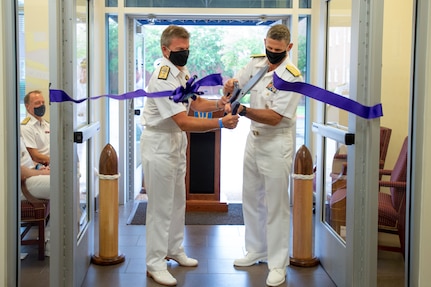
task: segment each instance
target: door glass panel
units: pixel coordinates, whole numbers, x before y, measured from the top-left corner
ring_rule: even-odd
[[[351,5],[350,1],[336,0],[328,1],[327,59],[326,82],[326,89],[333,92],[348,98],[350,93],[349,89],[350,69],[351,22]],[[347,192],[346,189],[347,184],[346,180],[347,176],[347,149],[345,145],[330,139],[326,137],[325,142],[325,154],[324,185],[323,200],[324,220],[344,241],[345,237]],[[330,125],[338,129],[347,130],[348,122],[348,113],[345,111],[332,106],[326,105],[325,112],[325,124]]]
[[[173,0],[158,1],[140,0],[125,0],[125,7],[174,7],[197,8],[292,8],[292,0],[280,1],[276,0],[254,1],[237,1],[223,0],[207,1],[185,0],[181,1]]]
[[[326,223],[345,241],[346,215],[347,185],[347,146],[329,138],[325,138],[325,158],[324,187],[325,205],[323,209],[325,211],[324,218]]]
[[[75,62],[77,74],[76,93],[76,99],[88,98],[88,90],[87,86],[88,78],[87,68],[88,40],[88,35],[87,31],[88,27],[88,17],[87,0],[78,0],[76,3],[76,52]],[[89,221],[89,213],[87,212],[89,199],[88,185],[87,160],[88,142],[85,142],[77,145],[77,180],[79,180],[76,198],[78,202],[77,206],[78,208],[77,213],[78,237],[80,237]],[[76,125],[78,128],[89,123],[88,114],[88,101],[84,101],[81,103],[76,105]]]

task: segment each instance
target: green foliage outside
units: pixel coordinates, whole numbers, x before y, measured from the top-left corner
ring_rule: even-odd
[[[190,44],[190,54],[187,66],[189,70],[192,74],[196,74],[199,78],[214,73],[221,73],[223,77],[230,78],[238,70],[248,62],[252,54],[261,53],[265,50],[263,41],[266,29],[266,27],[226,26],[187,26],[186,29],[191,33]],[[149,25],[144,28],[143,41],[137,41],[137,45],[144,45],[145,55],[145,70],[149,75],[155,70],[154,61],[162,57],[160,46],[160,35],[167,26],[151,26]]]

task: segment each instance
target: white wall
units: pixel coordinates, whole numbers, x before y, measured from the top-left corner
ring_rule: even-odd
[[[26,93],[35,90],[41,90],[43,94],[47,108],[44,118],[49,121],[50,115],[49,104],[49,29],[48,0],[39,1],[25,1],[24,11],[25,17],[24,25],[25,37],[25,49]]]
[[[381,99],[384,115],[381,119],[381,125],[392,129],[392,134],[385,164],[385,168],[392,169],[401,149],[402,143],[408,132],[408,118],[410,91],[411,63],[412,24],[413,0],[391,0],[389,4],[386,0],[384,6],[383,41],[382,68]]]
[[[425,99],[424,101],[425,105],[424,130],[424,139],[422,143],[423,151],[423,159],[422,174],[418,174],[418,178],[422,181],[420,185],[422,188],[420,193],[422,197],[418,199],[421,207],[419,230],[420,230],[418,234],[419,238],[418,252],[419,256],[418,261],[419,271],[418,269],[419,276],[418,281],[420,286],[428,286],[431,281],[431,274],[429,266],[429,260],[431,253],[431,226],[430,222],[431,214],[431,189],[430,191],[431,181],[430,173],[431,167],[431,151],[429,147],[431,144],[431,132],[429,128],[431,124],[431,104],[430,100],[431,90],[431,86],[428,84],[425,88]],[[425,76],[426,79],[431,79],[431,52],[429,48],[428,50],[426,59],[427,63],[427,72]],[[428,37],[428,43],[427,47],[431,47],[431,37]],[[429,23],[428,32],[431,32],[431,23]],[[431,8],[429,12],[429,17],[431,17]]]

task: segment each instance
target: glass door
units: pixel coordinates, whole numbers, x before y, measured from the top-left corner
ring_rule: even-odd
[[[347,167],[347,147],[345,142],[341,140],[348,129],[348,117],[347,112],[332,106],[324,105],[324,116],[323,123],[313,123],[313,131],[319,139],[317,164],[316,207],[316,239],[316,250],[322,264],[335,283],[339,286],[345,286],[347,272],[346,267],[347,258],[346,241]],[[350,39],[351,23],[351,1],[332,0],[327,2],[326,69],[326,89],[343,96],[349,97],[350,55],[351,43]]]
[[[141,116],[145,103],[146,97],[133,99],[133,118],[132,122],[133,126],[133,139],[134,169],[134,189],[133,198],[130,199],[136,199],[138,195],[143,197],[146,193],[141,160],[140,143],[140,138],[142,133]],[[145,65],[145,39],[142,25],[133,19],[134,33],[133,45],[128,46],[134,48],[133,53],[134,57],[133,68],[134,73],[133,82],[133,90],[141,89],[146,90],[146,84],[149,79],[150,74],[146,72]],[[139,198],[144,199],[144,197]]]
[[[325,121],[328,131],[333,131],[334,135],[329,134],[324,137],[324,151],[323,188],[323,217],[325,222],[343,244],[345,244],[346,236],[346,224],[347,170],[347,144],[352,144],[345,142],[344,137],[337,138],[337,134],[348,134],[348,113],[344,110],[329,105],[325,105]],[[350,13],[351,9],[349,1],[341,1],[333,0],[329,2],[327,36],[326,81],[326,89],[344,97],[349,98],[350,92],[350,59],[351,37],[351,17]]]
[[[51,236],[52,244],[50,268],[50,286],[80,286],[87,272],[94,246],[94,209],[93,202],[95,185],[93,171],[94,162],[92,144],[94,135],[99,131],[99,122],[92,122],[90,111],[92,107],[88,100],[78,104],[70,102],[56,103],[51,103],[51,157],[57,160],[52,160],[51,173],[51,209],[52,219]],[[51,58],[61,60],[52,62],[50,69],[52,88],[62,90],[75,100],[79,100],[89,97],[90,67],[89,63],[90,11],[90,2],[86,0],[61,1],[62,8],[55,10],[63,13],[60,18],[69,19],[51,30],[60,29],[50,34],[54,36],[61,34],[62,41],[52,40],[51,45],[59,45],[51,49],[54,53]]]
[[[378,131],[380,123],[379,119],[369,120],[329,105],[323,105],[323,122],[313,123],[313,129],[317,138],[316,211],[316,252],[324,268],[337,286],[375,286],[377,263],[377,194],[368,192],[377,186],[378,166]],[[380,86],[375,82],[380,82],[381,64],[381,40],[382,30],[381,13],[382,9],[377,3],[373,4],[355,1],[329,0],[325,2],[327,7],[326,24],[326,89],[342,97],[348,98],[362,104],[380,100]],[[370,58],[375,59],[371,64]]]

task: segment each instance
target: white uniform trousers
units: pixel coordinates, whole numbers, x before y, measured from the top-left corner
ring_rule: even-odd
[[[281,133],[273,132],[265,135],[250,132],[248,136],[244,155],[243,184],[243,211],[245,227],[245,247],[247,252],[258,253],[266,253],[268,257],[268,269],[283,268],[289,265],[290,221],[290,206],[288,189],[289,183],[289,176],[292,164],[292,133],[286,128]]]
[[[165,257],[169,255],[176,255],[184,252],[182,244],[183,243],[185,218],[185,190],[186,156],[187,138],[185,132],[158,132],[153,129],[149,130],[144,129],[141,139],[141,148],[144,178],[148,197],[146,220],[146,256],[147,270],[151,272],[164,270],[168,269]]]
[[[36,176],[32,176],[26,179],[25,183],[27,188],[32,195],[37,198],[45,199],[49,199],[50,197],[50,175],[38,175]],[[20,198],[24,198],[23,194]]]

